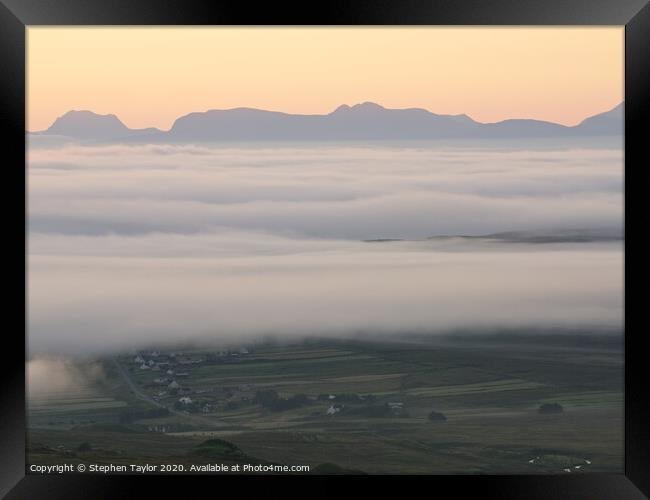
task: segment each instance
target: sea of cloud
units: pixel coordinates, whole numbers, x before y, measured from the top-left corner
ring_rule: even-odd
[[[85,352],[196,338],[230,342],[272,334],[280,336],[341,335],[360,333],[440,332],[455,328],[607,326],[620,327],[623,315],[623,242],[533,244],[461,239],[427,240],[438,235],[480,235],[506,231],[552,231],[573,229],[620,230],[623,220],[623,156],[621,150],[529,150],[417,146],[291,145],[218,146],[164,145],[31,147],[28,153],[28,280],[29,344],[31,352]],[[388,237],[410,241],[364,242]]]

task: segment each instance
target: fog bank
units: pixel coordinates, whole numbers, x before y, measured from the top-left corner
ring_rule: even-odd
[[[72,353],[104,351],[158,342],[198,339],[242,342],[268,334],[290,337],[412,332],[438,333],[455,328],[621,326],[623,315],[623,250],[621,241],[538,244],[460,238],[426,239],[438,235],[478,235],[506,231],[551,231],[586,228],[611,232],[622,229],[622,151],[610,150],[516,151],[485,149],[319,147],[213,148],[205,146],[112,146],[71,146],[30,151],[28,172],[29,248],[28,277],[29,351]],[[411,241],[367,243],[364,239],[403,238]]]

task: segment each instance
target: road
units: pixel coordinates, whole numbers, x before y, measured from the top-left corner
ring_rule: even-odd
[[[155,400],[140,388],[131,378],[128,372],[115,357],[112,360],[119,373],[131,391],[136,397],[158,407],[167,409],[170,413],[184,418],[195,423],[215,428],[226,428],[231,426],[227,423],[204,417],[192,415],[187,413],[165,405]]]

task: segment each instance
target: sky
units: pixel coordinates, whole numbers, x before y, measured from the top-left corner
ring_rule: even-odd
[[[115,114],[130,128],[157,127],[167,131],[178,117],[193,111],[249,107],[303,114],[325,114],[341,105],[372,101],[389,108],[419,107],[441,114],[467,114],[479,122],[492,122],[510,118],[534,118],[573,126],[586,117],[609,110],[624,100],[624,27],[407,27],[323,28],[275,27],[203,27],[199,28],[137,27],[27,27],[27,130],[43,130],[66,111],[86,109],[102,114]]]

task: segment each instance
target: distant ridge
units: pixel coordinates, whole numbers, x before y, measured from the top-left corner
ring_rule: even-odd
[[[513,119],[492,123],[480,123],[465,115],[439,115],[421,108],[389,109],[373,102],[365,102],[351,106],[343,104],[327,115],[301,115],[243,107],[230,109],[195,112],[179,117],[168,132],[156,128],[132,129],[126,127],[114,114],[102,115],[87,111],[70,111],[60,117],[46,130],[34,134],[64,136],[80,140],[104,142],[183,142],[262,141],[426,140],[439,139],[503,139],[623,136],[623,103],[608,111],[585,119],[578,125],[571,127],[539,120]]]
[[[134,129],[128,128],[116,115],[112,114],[101,115],[87,110],[71,110],[55,120],[55,122],[46,130],[41,132],[37,132],[38,135],[57,135],[71,137],[80,139],[113,141],[127,138],[140,137],[152,134],[159,134],[163,132],[157,128]]]
[[[610,111],[595,115],[587,118],[580,123],[577,127],[581,129],[584,132],[596,135],[607,134],[617,130],[619,134],[624,134],[624,105],[621,103]]]

